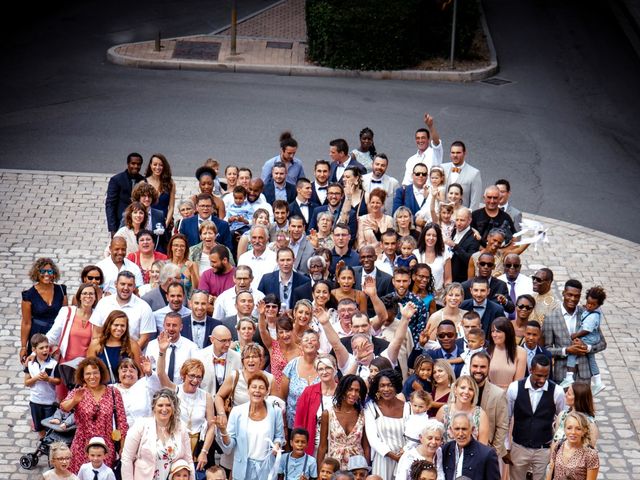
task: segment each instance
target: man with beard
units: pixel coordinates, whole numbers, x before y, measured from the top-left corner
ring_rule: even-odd
[[[388,157],[383,153],[379,153],[373,158],[372,168],[372,172],[366,174],[362,177],[363,183],[363,189],[367,194],[376,188],[381,188],[388,194],[385,202],[385,212],[391,212],[393,203],[393,196],[395,191],[399,186],[398,180],[386,174],[388,166]]]
[[[545,319],[555,308],[559,306],[559,303],[551,288],[554,278],[552,269],[547,268],[541,268],[532,275],[532,280],[533,296],[536,303],[534,310],[530,316],[530,320],[536,320],[543,326]]]
[[[175,281],[170,283],[167,289],[167,295],[168,305],[154,312],[154,316],[157,330],[158,332],[162,331],[164,319],[167,313],[173,312],[178,313],[180,317],[191,314],[191,310],[184,306],[185,293],[184,286],[179,282]]]
[[[294,255],[290,247],[283,247],[278,250],[276,255],[277,259],[278,269],[271,273],[265,274],[262,278],[258,286],[258,290],[265,294],[273,294],[280,298],[282,310],[288,310],[294,307],[291,301],[293,290],[301,285],[310,281],[308,277],[300,273],[293,271]]]
[[[364,245],[359,250],[361,266],[354,266],[355,278],[355,284],[354,288],[358,290],[363,290],[366,278],[370,278],[374,279],[378,296],[381,297],[393,292],[392,278],[389,274],[379,270],[375,267],[376,255],[374,246]],[[371,299],[368,296],[367,303],[367,316],[372,317],[376,315]]]
[[[486,279],[489,286],[489,292],[488,299],[502,306],[504,311],[508,313],[513,313],[515,309],[514,301],[511,300],[508,288],[504,281],[492,276],[492,273],[495,266],[495,256],[489,252],[485,252],[480,255],[478,259],[478,273],[477,277]],[[462,283],[466,300],[471,299],[471,290],[473,278]]]
[[[337,183],[333,183],[328,186],[327,193],[326,204],[319,206],[314,209],[312,217],[309,223],[309,231],[318,229],[317,221],[319,213],[327,212],[331,213],[334,219],[333,226],[341,222],[347,224],[351,232],[357,232],[357,218],[353,209],[347,209],[345,212],[343,208],[344,193],[344,189],[342,185]],[[355,242],[355,237],[353,241]]]
[[[475,353],[471,358],[470,367],[470,372],[478,386],[479,392],[479,396],[477,404],[486,412],[489,423],[489,445],[493,446],[500,458],[505,457],[508,453],[504,443],[506,437],[509,429],[509,418],[507,400],[505,391],[499,387],[491,383],[488,379],[489,370],[491,358],[485,351]]]
[[[207,291],[212,298],[208,300],[212,305],[216,298],[223,292],[234,286],[234,277],[235,269],[230,262],[228,249],[222,245],[215,245],[212,249],[209,256],[211,269],[207,270],[201,275],[198,287],[201,290]]]
[[[269,219],[271,223],[274,218],[272,206],[267,201],[264,195],[262,194],[264,186],[264,182],[259,177],[250,181],[247,190],[247,200],[254,212],[260,208],[266,209],[269,214]],[[233,201],[233,197],[231,194],[231,201]]]
[[[327,202],[327,196],[329,183],[328,182],[329,178],[330,164],[327,160],[320,159],[315,162],[314,169],[314,180],[312,183],[312,195],[311,200],[318,205],[325,205]]]
[[[103,259],[96,264],[102,271],[104,276],[103,291],[107,293],[112,294],[116,292],[115,283],[120,272],[129,271],[134,275],[135,281],[134,289],[142,286],[144,282],[140,268],[133,262],[126,258],[126,240],[122,237],[114,237],[109,244],[110,256]]]
[[[316,282],[320,280],[327,280],[329,273],[328,265],[324,257],[318,255],[314,255],[308,259],[307,264],[308,277],[312,280],[294,289],[291,302],[294,306],[298,300],[303,299],[312,300],[312,289]],[[331,289],[334,287],[333,282],[330,282]]]
[[[210,337],[214,328],[222,323],[207,315],[208,300],[209,294],[205,291],[197,289],[192,292],[192,296],[190,301],[191,307],[191,314],[182,317],[182,327],[181,334],[183,337],[193,341],[199,349],[207,348],[211,343]]]
[[[304,218],[294,215],[289,218],[289,246],[294,254],[294,262],[293,267],[295,271],[305,275],[308,274],[308,270],[307,263],[309,259],[314,253],[315,249],[304,233]]]
[[[136,184],[144,180],[144,177],[140,173],[143,162],[143,157],[139,154],[134,152],[127,155],[127,167],[125,171],[115,175],[109,180],[105,203],[105,210],[107,219],[108,229],[112,238],[119,228],[123,217],[123,213],[126,208],[131,202],[131,196],[133,188]]]

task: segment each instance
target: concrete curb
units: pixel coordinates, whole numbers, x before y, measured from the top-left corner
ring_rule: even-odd
[[[218,62],[199,60],[150,59],[127,56],[118,53],[117,49],[128,45],[145,44],[151,42],[140,42],[129,44],[121,44],[109,48],[106,55],[108,61],[117,65],[139,68],[205,71],[222,72],[272,74],[284,76],[303,76],[370,79],[382,80],[473,82],[488,78],[496,74],[499,69],[497,55],[481,3],[480,4],[480,22],[487,41],[490,54],[489,66],[467,71],[446,70],[442,71],[408,70],[382,71],[369,71],[343,70],[317,66],[293,65],[242,64],[231,62]],[[165,39],[165,41],[180,40],[202,36],[202,35]],[[244,19],[255,17],[255,13]],[[271,8],[280,2],[266,8]]]

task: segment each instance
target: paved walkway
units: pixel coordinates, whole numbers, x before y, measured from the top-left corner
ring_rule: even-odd
[[[37,437],[29,431],[28,392],[23,386],[23,377],[17,361],[20,323],[20,292],[31,286],[27,273],[35,257],[50,256],[59,264],[63,281],[73,293],[78,285],[78,273],[83,265],[97,261],[108,240],[105,225],[103,204],[108,175],[74,174],[0,170],[0,246],[0,289],[4,294],[0,299],[4,323],[0,330],[0,439],[0,479],[37,479],[46,465],[45,459],[32,473],[21,470],[18,465],[19,456],[32,450]],[[640,430],[640,379],[635,370],[640,362],[640,352],[637,347],[638,329],[636,298],[640,285],[640,245],[582,227],[551,219],[526,215],[541,221],[550,228],[549,242],[536,251],[530,250],[523,255],[524,273],[530,273],[541,265],[549,266],[555,273],[557,289],[571,276],[580,279],[586,287],[598,283],[608,288],[608,298],[604,308],[606,315],[604,330],[609,346],[604,356],[599,356],[604,381],[611,386],[597,397],[598,424],[602,435],[598,444],[602,465],[600,478],[619,480],[640,477],[640,443],[637,435]],[[196,182],[191,178],[178,178],[178,200],[196,192]]]

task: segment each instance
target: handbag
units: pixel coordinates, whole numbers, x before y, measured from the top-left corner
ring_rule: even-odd
[[[61,360],[62,355],[60,347],[63,341],[68,327],[70,322],[71,316],[72,308],[73,307],[69,306],[67,307],[68,311],[67,318],[64,325],[61,336],[58,341],[56,346],[52,348],[50,353],[53,358],[57,361]]]
[[[224,411],[227,417],[228,417],[233,407],[233,401],[237,384],[238,384],[240,373],[236,370],[235,372],[236,374],[233,385],[232,390],[229,396],[225,399],[224,404]]]
[[[122,469],[120,453],[120,444],[122,436],[120,431],[118,427],[117,412],[116,411],[114,387],[110,387],[113,402],[113,415],[114,429],[111,434],[114,446],[114,460],[111,468],[114,473],[116,480],[122,480],[122,474],[121,469]]]

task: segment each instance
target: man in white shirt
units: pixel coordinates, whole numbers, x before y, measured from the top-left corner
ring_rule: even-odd
[[[518,254],[513,253],[507,255],[504,259],[504,269],[505,273],[499,276],[498,279],[504,281],[508,286],[510,299],[515,304],[518,297],[524,294],[533,295],[533,285],[531,277],[521,274],[521,260]],[[509,315],[509,319],[515,319],[515,312],[510,314]]]
[[[191,314],[191,310],[184,306],[184,299],[185,295],[184,286],[179,282],[171,282],[167,289],[167,295],[168,305],[154,312],[154,316],[156,327],[158,332],[162,330],[166,314],[172,312],[178,313],[181,317],[187,315]]]
[[[247,189],[247,200],[251,206],[254,212],[260,208],[267,210],[269,214],[269,221],[273,222],[274,218],[272,206],[267,201],[263,193],[262,192],[264,188],[264,182],[259,178],[251,180]]]
[[[394,264],[397,253],[397,231],[390,229],[384,232],[381,237],[382,251],[375,263],[375,267],[381,271],[393,275]]]
[[[416,164],[423,163],[431,170],[432,166],[440,165],[442,163],[443,153],[442,143],[438,132],[435,126],[433,117],[426,112],[424,116],[424,121],[427,128],[421,128],[416,131],[415,135],[415,139],[418,150],[416,154],[409,158],[406,163],[405,172],[402,185],[410,185],[412,182],[412,172]]]
[[[465,162],[466,152],[466,145],[461,141],[454,141],[450,148],[450,156],[451,162],[441,165],[445,172],[447,190],[451,184],[456,183],[460,184],[463,189],[463,205],[473,210],[478,209],[483,195],[482,182],[480,171],[469,164]]]
[[[325,160],[321,159],[316,161],[314,168],[314,181],[312,184],[313,195],[312,193],[312,201],[320,205],[326,205],[329,181],[330,163]]]
[[[93,338],[99,338],[102,332],[102,328],[108,315],[115,310],[121,310],[127,315],[128,321],[129,333],[130,337],[137,341],[141,349],[144,349],[152,334],[156,334],[156,327],[151,309],[147,303],[132,293],[135,287],[135,276],[130,272],[125,270],[118,274],[116,282],[116,291],[115,295],[104,296],[97,304],[90,318],[90,322],[93,326],[92,331]]]
[[[252,288],[253,278],[251,267],[244,265],[239,265],[234,274],[234,280],[235,286],[225,291],[217,297],[214,306],[212,317],[220,322],[223,319],[237,314],[236,303],[236,298],[238,294],[245,291],[249,292],[253,295],[255,305],[264,297],[264,294],[256,288]]]
[[[255,225],[251,228],[250,235],[250,241],[253,249],[248,251],[239,256],[238,265],[246,265],[250,267],[253,275],[253,279],[251,285],[252,289],[257,289],[258,285],[264,274],[275,271],[277,267],[276,252],[266,248],[269,237],[267,228],[261,225]]]
[[[240,353],[230,350],[232,339],[231,333],[227,327],[223,326],[218,326],[214,328],[211,337],[211,345],[200,351],[196,354],[196,358],[200,359],[203,363],[205,367],[205,373],[200,387],[214,396],[227,376],[233,372],[242,368]]]
[[[103,290],[111,294],[116,293],[115,283],[119,272],[128,271],[134,275],[135,279],[135,289],[144,284],[142,274],[139,267],[134,263],[126,258],[126,239],[116,236],[111,240],[110,247],[110,256],[105,258],[97,263],[97,266],[101,268],[104,276]]]
[[[366,174],[362,177],[363,181],[363,189],[367,194],[376,188],[381,188],[388,194],[385,202],[385,212],[391,212],[393,201],[393,196],[396,190],[399,186],[398,180],[386,174],[388,166],[388,158],[386,154],[382,153],[378,153],[373,159],[372,168],[372,172]]]
[[[162,330],[168,337],[170,344],[166,354],[167,358],[165,363],[166,367],[166,372],[171,382],[175,384],[182,384],[183,380],[180,375],[180,370],[185,361],[196,356],[199,349],[195,343],[181,336],[181,332],[183,324],[181,315],[178,312],[172,311],[166,314],[164,318]],[[145,355],[151,359],[152,367],[154,371],[156,370],[160,351],[157,338],[148,343],[146,350]]]

